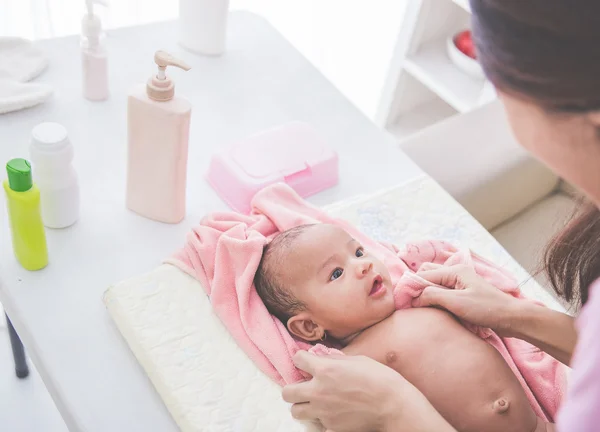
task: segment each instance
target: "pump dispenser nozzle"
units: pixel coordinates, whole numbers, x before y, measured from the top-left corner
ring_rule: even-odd
[[[164,51],[157,51],[153,59],[158,67],[158,73],[148,80],[146,90],[149,97],[154,100],[161,101],[167,101],[172,99],[174,95],[174,83],[166,74],[166,70],[167,66],[173,66],[178,67],[186,71],[192,68],[181,60],[174,57],[170,54]]]
[[[102,32],[102,24],[98,16],[94,14],[94,4],[100,4],[98,5],[108,6],[107,0],[86,0],[87,15],[85,14],[82,20],[82,35],[88,39],[90,45],[94,45],[97,44],[99,39]]]
[[[88,15],[94,15],[93,10],[93,5],[95,4],[99,4],[104,6],[108,6],[108,2],[105,0],[86,0],[86,4]]]

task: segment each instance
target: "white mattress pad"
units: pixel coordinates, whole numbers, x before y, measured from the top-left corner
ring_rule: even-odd
[[[306,427],[291,418],[289,407],[281,398],[281,389],[258,369],[238,346],[211,309],[210,301],[200,283],[171,265],[163,265],[147,274],[126,280],[109,288],[104,295],[104,301],[110,315],[182,431],[283,432],[303,431]],[[373,195],[360,197],[333,205],[327,209],[330,214],[350,221],[371,237],[400,245],[410,240],[428,238],[442,239],[468,247],[512,272],[522,283],[525,294],[554,308],[561,309],[555,299],[539,286],[470,215],[431,179],[422,178]]]

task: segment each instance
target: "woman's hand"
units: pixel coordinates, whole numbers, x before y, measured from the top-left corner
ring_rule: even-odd
[[[518,308],[522,306],[521,301],[501,291],[480,277],[471,267],[462,265],[452,266],[441,266],[433,264],[424,264],[416,274],[429,282],[446,288],[432,286],[425,288],[421,295],[413,301],[413,306],[418,307],[434,306],[445,309],[463,320],[479,326],[491,328],[501,336],[514,337],[511,331]]]
[[[474,270],[467,266],[441,266],[430,264],[424,264],[418,275],[433,284],[451,288],[447,289],[433,286],[425,288],[421,295],[413,301],[413,306],[418,307],[433,306],[445,309],[467,322],[494,330],[501,336],[519,338],[536,346],[566,365],[570,362],[577,339],[577,335],[573,318],[563,313],[538,305],[533,302],[520,300],[502,292],[476,274]]]
[[[455,432],[419,391],[395,371],[369,358],[361,356],[318,357],[300,350],[294,358],[296,366],[314,376],[310,381],[286,386],[283,391],[283,400],[294,404],[291,411],[294,418],[301,420],[319,421],[328,431],[343,432],[361,432],[366,431],[395,432],[399,430],[407,432]]]

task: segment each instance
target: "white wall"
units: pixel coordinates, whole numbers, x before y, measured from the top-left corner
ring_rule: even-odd
[[[380,93],[406,4],[406,0],[231,0],[231,9],[247,9],[264,16],[358,107],[370,117],[374,117]],[[84,9],[84,0],[0,0],[0,36],[12,35],[35,39],[76,34],[80,32],[80,22]],[[161,20],[177,18],[178,2],[174,0],[111,0],[109,10],[99,12],[107,28],[127,26]]]
[[[278,1],[263,2],[263,14],[326,76],[357,106],[371,118],[375,117],[378,101],[406,5],[406,0],[282,0]],[[256,3],[251,0],[246,0],[247,3]]]

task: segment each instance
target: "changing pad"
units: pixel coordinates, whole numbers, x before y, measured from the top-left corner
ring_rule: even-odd
[[[281,400],[281,388],[264,375],[259,370],[238,346],[212,311],[210,302],[199,282],[173,266],[162,265],[150,273],[121,282],[105,291],[104,301],[111,316],[139,362],[146,372],[178,425],[184,431],[242,431],[246,432],[301,431],[306,427],[291,418],[288,405]],[[417,239],[430,238],[443,239],[458,245],[466,246],[510,271],[519,280],[526,295],[556,309],[561,307],[549,293],[542,289],[470,215],[431,179],[424,177],[373,195],[360,197],[329,206],[326,210],[334,216],[344,218],[375,239],[398,244]]]

